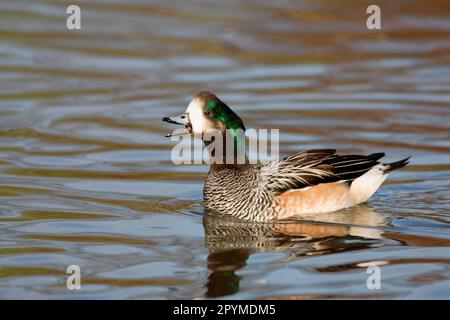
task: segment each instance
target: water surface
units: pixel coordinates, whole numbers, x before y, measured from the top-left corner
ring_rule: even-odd
[[[65,1],[17,1],[0,3],[0,298],[126,299],[263,298],[301,299],[322,298],[450,298],[450,3],[446,1],[382,1],[382,30],[370,32],[365,25],[367,1],[186,1],[78,1],[82,11],[82,30],[66,30]],[[163,116],[181,113],[195,92],[205,89],[215,92],[241,116],[248,128],[278,128],[281,132],[280,150],[283,156],[308,148],[336,148],[342,153],[386,152],[388,162],[412,155],[411,165],[394,173],[369,203],[333,214],[317,215],[316,220],[264,225],[239,222],[207,215],[201,205],[203,181],[208,168],[203,165],[174,166],[169,158],[173,143],[163,137],[170,127],[160,121]],[[82,290],[69,291],[66,287],[66,267],[75,264],[82,268]],[[381,267],[381,290],[367,290],[368,265]]]

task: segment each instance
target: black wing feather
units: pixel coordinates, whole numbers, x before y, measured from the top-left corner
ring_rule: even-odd
[[[324,159],[320,164],[327,164],[332,166],[332,171],[334,175],[332,181],[324,181],[327,182],[333,182],[341,180],[354,180],[368,171],[375,165],[379,164],[378,159],[382,158],[386,154],[382,153],[376,153],[367,156],[361,155],[347,155],[341,156],[337,155],[332,159]]]

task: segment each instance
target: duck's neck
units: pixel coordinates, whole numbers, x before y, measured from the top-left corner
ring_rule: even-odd
[[[215,141],[205,142],[206,147],[209,153],[211,161],[210,163],[211,167],[211,170],[218,170],[226,168],[241,169],[248,166],[249,164],[245,148],[245,136],[237,135],[239,136],[228,137],[228,140],[224,135],[221,142]]]

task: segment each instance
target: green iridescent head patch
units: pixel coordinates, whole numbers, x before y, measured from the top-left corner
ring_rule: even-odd
[[[220,99],[214,98],[216,99],[211,99],[206,102],[206,110],[211,112],[212,118],[216,120],[221,122],[226,125],[227,129],[229,129],[233,137],[237,139],[237,130],[241,129],[244,131],[246,130],[242,121],[226,104],[219,100]]]

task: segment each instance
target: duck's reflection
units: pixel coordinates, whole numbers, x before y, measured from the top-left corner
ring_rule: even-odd
[[[352,208],[333,213],[316,215],[312,217],[302,217],[302,220],[293,220],[276,223],[265,224],[240,221],[211,214],[206,214],[203,221],[205,233],[205,243],[209,251],[208,262],[208,268],[212,271],[208,278],[206,297],[218,297],[233,294],[239,291],[240,278],[235,272],[245,267],[248,259],[253,252],[272,252],[289,251],[296,258],[307,255],[317,255],[329,253],[339,250],[352,250],[365,248],[372,243],[361,241],[365,239],[371,240],[383,238],[381,232],[377,227],[383,226],[388,223],[382,214],[376,212],[366,205],[360,205]],[[341,240],[353,238],[361,240],[353,243]]]

